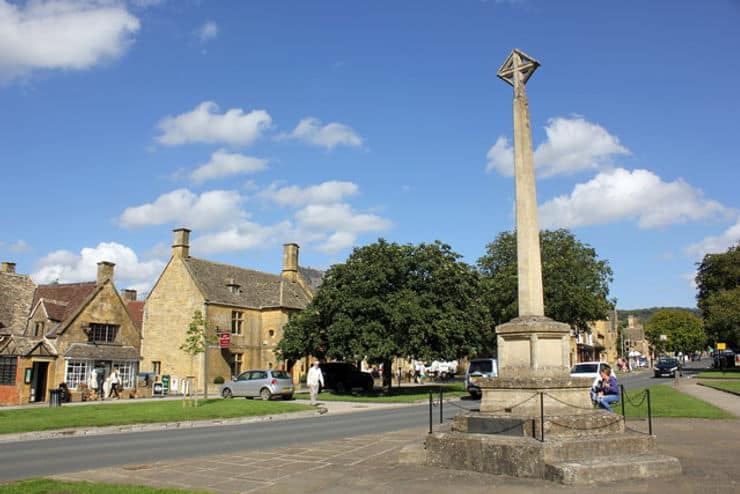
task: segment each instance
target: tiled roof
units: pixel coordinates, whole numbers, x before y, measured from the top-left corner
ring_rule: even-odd
[[[300,274],[303,278],[308,284],[311,289],[314,293],[318,290],[321,285],[323,278],[324,272],[320,270],[312,268],[304,267],[299,266],[298,269]]]
[[[124,300],[124,303],[129,314],[137,329],[141,332],[143,321],[143,317],[145,301],[132,301]]]
[[[636,340],[644,340],[645,338],[644,330],[640,328],[625,328],[623,331],[623,336],[625,339]]]
[[[217,263],[196,258],[188,257],[183,260],[208,302],[238,307],[249,308],[282,307],[287,308],[302,309],[306,307],[309,301],[309,296],[302,290],[298,284],[285,280],[282,276],[255,271],[236,266]],[[232,289],[228,284],[239,285],[237,290]]]
[[[36,289],[33,302],[33,307],[43,299],[44,306],[49,314],[50,319],[61,322],[65,321],[79,309],[81,305],[90,295],[96,288],[96,282],[86,282],[83,283],[43,285],[39,285]]]
[[[32,338],[18,335],[13,335],[0,345],[0,355],[5,356],[29,356],[32,352],[34,355],[57,356],[58,354],[56,348],[51,342],[45,339]]]
[[[28,315],[32,306],[33,296],[35,285],[29,276],[20,274],[0,272],[0,325],[5,333],[16,334],[21,334],[24,332]]]
[[[80,343],[73,343],[64,354],[65,358],[105,360],[114,360],[139,361],[139,356],[137,350],[132,346],[100,345]]]

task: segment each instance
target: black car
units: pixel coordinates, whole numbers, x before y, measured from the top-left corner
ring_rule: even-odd
[[[654,373],[655,377],[661,377],[666,376],[675,377],[676,373],[682,375],[680,366],[679,362],[676,358],[668,357],[663,357],[658,359],[654,367]]]
[[[324,385],[321,389],[332,389],[339,393],[348,392],[355,388],[361,388],[366,391],[371,391],[374,387],[373,379],[370,373],[360,371],[357,367],[349,363],[334,362],[332,363],[321,363],[320,368],[322,372],[324,380]]]

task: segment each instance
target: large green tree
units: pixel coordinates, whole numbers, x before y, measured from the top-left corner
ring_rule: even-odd
[[[698,291],[697,299],[699,308],[704,319],[705,327],[710,343],[724,342],[736,348],[740,348],[740,242],[722,254],[707,254],[699,264],[696,279]]]
[[[321,358],[359,360],[365,357],[372,363],[384,363],[384,385],[390,385],[391,363],[395,357],[417,358],[421,360],[452,359],[477,353],[481,347],[485,332],[491,329],[479,300],[479,275],[473,268],[460,260],[460,255],[452,251],[450,246],[439,242],[415,245],[391,243],[381,239],[370,245],[354,249],[345,263],[333,265],[325,274],[321,287],[305,311],[292,318],[284,329],[284,337],[277,347],[282,358],[294,359],[309,355]]]
[[[599,259],[593,248],[578,241],[569,230],[543,230],[540,235],[545,315],[557,321],[567,323],[581,331],[588,331],[588,323],[606,318],[615,303],[608,299],[609,285],[612,280],[612,271],[607,260]],[[483,277],[482,283],[485,302],[496,325],[509,321],[518,316],[517,260],[516,232],[502,232],[488,245],[486,254],[478,260],[478,267]]]
[[[706,342],[706,337],[701,319],[688,311],[680,309],[664,309],[653,314],[648,320],[645,326],[647,339],[658,353],[669,352],[682,352],[686,354],[703,349]],[[661,334],[667,338],[662,339]]]

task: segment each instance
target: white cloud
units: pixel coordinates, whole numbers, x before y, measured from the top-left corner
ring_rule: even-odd
[[[205,192],[199,195],[193,193],[187,189],[178,189],[160,196],[152,203],[127,208],[118,219],[120,225],[127,228],[132,228],[173,222],[180,226],[196,229],[207,229],[216,228],[242,219],[245,215],[240,206],[242,199],[238,192],[234,191],[215,190]]]
[[[706,254],[724,253],[731,247],[740,242],[740,215],[736,222],[719,235],[705,238],[699,243],[693,244],[686,248],[686,254],[695,258],[699,259],[703,258]]]
[[[213,153],[209,162],[202,165],[192,172],[190,176],[193,182],[201,183],[207,180],[215,179],[233,175],[251,173],[261,171],[267,168],[267,160],[250,157],[237,153],[230,153],[222,149]]]
[[[262,191],[259,195],[278,204],[286,206],[301,206],[307,204],[322,204],[340,202],[346,197],[356,195],[359,190],[358,186],[351,182],[333,181],[329,181],[316,185],[303,188],[296,186],[289,186],[278,188],[277,184],[273,184]]]
[[[215,38],[219,32],[219,28],[216,22],[212,21],[206,21],[197,31],[197,36],[201,42],[205,42]]]
[[[164,267],[165,263],[157,259],[141,262],[131,248],[114,242],[103,242],[92,248],[87,247],[82,249],[79,255],[63,250],[52,252],[38,262],[38,270],[31,275],[35,282],[42,284],[58,281],[62,283],[69,283],[87,281],[95,281],[97,276],[97,263],[101,261],[107,261],[115,263],[114,280],[118,289],[135,286],[141,291],[150,288]]]
[[[559,227],[568,228],[587,225],[602,224],[636,218],[640,228],[654,228],[676,223],[705,219],[718,214],[723,215],[728,213],[727,209],[716,201],[704,199],[701,191],[692,187],[681,179],[671,182],[664,182],[658,176],[647,170],[635,170],[631,172],[621,168],[599,173],[595,178],[586,183],[576,185],[570,196],[560,196],[546,202],[539,207],[542,228]]]
[[[334,252],[353,246],[359,233],[381,232],[393,226],[390,220],[371,214],[357,213],[347,204],[340,204],[310,204],[296,213],[296,220],[300,231],[315,232],[324,235],[329,234],[328,239],[316,248],[321,251]]]
[[[357,238],[357,234],[349,232],[335,232],[322,244],[318,248],[318,250],[329,253],[335,253],[347,248],[353,247],[355,245]]]
[[[610,163],[612,156],[630,154],[629,150],[621,145],[618,138],[599,125],[589,122],[581,117],[568,118],[556,118],[549,120],[545,128],[547,139],[536,148],[533,159],[539,176],[544,177],[575,173],[580,171],[599,168]],[[514,156],[513,149],[506,138],[501,136],[488,151],[486,171],[495,171],[508,176],[514,176]]]
[[[277,244],[290,236],[292,229],[290,222],[286,221],[270,226],[264,226],[249,221],[245,221],[219,232],[199,236],[191,242],[192,250],[199,254],[207,254],[256,248],[262,248]]]
[[[36,69],[86,69],[104,61],[114,59],[122,55],[131,44],[140,27],[139,20],[127,11],[124,5],[116,2],[92,0],[38,0],[19,5],[0,0],[0,77],[7,80],[24,75]]]
[[[189,143],[226,143],[232,145],[248,145],[260,138],[263,132],[271,126],[272,120],[269,114],[263,110],[254,110],[245,114],[243,110],[237,108],[231,109],[222,114],[216,113],[220,110],[214,102],[206,101],[198,105],[194,110],[174,117],[170,116],[164,118],[156,125],[164,133],[156,138],[157,142],[166,145],[177,145]]]
[[[17,253],[22,253],[30,251],[30,246],[23,240],[19,240],[7,246],[7,248],[10,252]]]
[[[330,150],[337,146],[342,145],[353,147],[360,147],[363,143],[363,139],[350,127],[340,123],[330,123],[322,127],[320,121],[315,118],[309,117],[301,120],[294,130],[289,134],[282,134],[278,139],[292,139],[301,141],[310,144],[322,147]]]
[[[130,0],[131,3],[135,6],[142,8],[146,8],[156,6],[161,4],[165,2],[167,0]]]

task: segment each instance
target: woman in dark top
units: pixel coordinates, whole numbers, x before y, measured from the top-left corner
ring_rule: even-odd
[[[616,378],[609,367],[604,367],[600,370],[600,374],[602,381],[602,385],[600,390],[597,395],[596,401],[598,405],[608,411],[614,413],[610,405],[620,400],[620,390]]]

